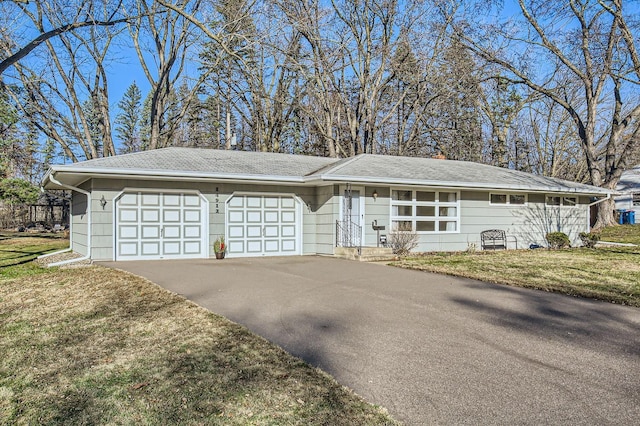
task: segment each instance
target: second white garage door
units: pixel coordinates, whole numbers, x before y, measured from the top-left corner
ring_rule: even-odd
[[[244,256],[295,255],[300,254],[299,204],[292,196],[274,195],[241,195],[235,194],[227,201],[227,233],[228,255],[240,257]]]

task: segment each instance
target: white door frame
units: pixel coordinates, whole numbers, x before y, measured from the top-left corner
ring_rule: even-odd
[[[359,207],[360,215],[358,224],[362,227],[362,238],[364,238],[365,211],[365,187],[358,185],[352,185],[350,190],[359,192]],[[340,185],[339,189],[340,193],[339,197],[340,201],[339,206],[339,219],[341,222],[344,221],[344,208],[345,196],[344,194],[347,188],[347,185]]]

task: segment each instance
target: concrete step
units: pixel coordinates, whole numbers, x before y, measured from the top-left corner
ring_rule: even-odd
[[[334,256],[337,257],[352,260],[372,262],[377,261],[391,261],[395,260],[397,256],[393,253],[391,248],[377,247],[362,247],[359,255],[357,248],[343,247],[336,247],[334,250]]]

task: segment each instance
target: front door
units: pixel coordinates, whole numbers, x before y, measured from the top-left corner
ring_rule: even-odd
[[[363,200],[360,194],[364,192],[361,188],[353,188],[349,186],[343,190],[341,216],[343,225],[343,232],[344,234],[342,243],[347,246],[359,246],[362,240],[362,236],[364,219],[364,211]]]

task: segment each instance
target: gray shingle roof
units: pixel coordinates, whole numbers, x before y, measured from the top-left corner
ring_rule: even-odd
[[[359,178],[397,183],[438,185],[459,187],[569,192],[608,193],[606,189],[559,179],[535,175],[528,173],[471,162],[433,159],[429,158],[405,157],[374,155],[360,155],[349,161],[331,166],[325,174],[332,177]]]
[[[616,189],[620,191],[625,191],[636,190],[636,191],[640,189],[640,164],[624,172],[623,173],[619,182]]]
[[[82,169],[109,169],[159,171],[165,172],[170,171],[178,172],[253,175],[265,175],[298,177],[307,175],[329,164],[334,163],[337,159],[286,154],[240,151],[230,151],[210,149],[186,148],[171,147],[166,148],[110,157],[101,158],[72,164],[73,168]]]
[[[468,188],[481,188],[560,192],[575,192],[589,194],[608,194],[607,189],[470,162],[363,154],[352,158],[340,159],[285,154],[174,147],[97,159],[52,168],[52,173],[87,174],[109,174],[146,176],[164,178],[186,176],[205,179],[226,178],[242,179],[249,176],[267,181],[325,182],[340,181],[387,183],[397,185],[406,184]]]

